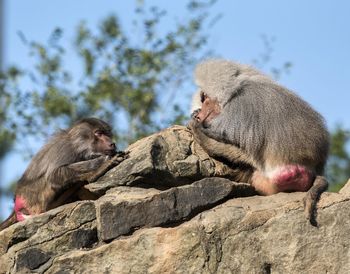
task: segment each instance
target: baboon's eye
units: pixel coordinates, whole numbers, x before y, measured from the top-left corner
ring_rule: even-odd
[[[202,104],[205,100],[207,96],[206,95],[203,91],[202,93],[201,91],[200,98]]]
[[[94,132],[95,136],[100,137],[105,134],[104,133],[102,130],[97,130]]]

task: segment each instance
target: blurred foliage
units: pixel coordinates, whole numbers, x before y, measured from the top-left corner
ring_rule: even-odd
[[[117,15],[110,15],[103,19],[98,26],[90,26],[85,22],[80,22],[76,28],[73,47],[68,46],[61,28],[54,29],[46,42],[30,41],[23,32],[18,33],[20,39],[27,48],[32,64],[27,67],[11,67],[0,73],[0,161],[16,145],[23,155],[29,156],[33,153],[31,142],[39,143],[59,128],[65,128],[82,117],[95,116],[105,120],[113,126],[119,150],[129,143],[169,125],[174,123],[183,124],[188,112],[182,108],[184,100],[179,100],[176,92],[187,79],[191,78],[194,64],[210,53],[205,48],[207,41],[207,31],[218,18],[210,15],[209,10],[217,0],[189,0],[181,13],[181,18],[173,19],[173,24],[167,23],[168,29],[164,29],[164,20],[171,20],[167,12],[156,6],[149,6],[146,1],[136,0],[134,14],[130,15],[132,31],[123,27]],[[11,186],[7,189],[2,188],[0,183],[0,197],[11,192]],[[72,67],[71,57],[80,60],[78,66]]]
[[[184,119],[184,111],[175,98],[177,89],[192,75],[193,65],[209,53],[204,50],[207,40],[206,31],[211,24],[212,19],[208,12],[217,0],[189,0],[180,19],[175,19],[171,29],[163,30],[162,23],[167,16],[167,12],[155,6],[146,6],[147,1],[136,1],[132,24],[133,31],[125,31],[116,15],[111,15],[103,19],[98,27],[89,27],[85,21],[78,25],[75,33],[73,51],[69,52],[62,41],[64,36],[63,29],[57,28],[53,31],[46,43],[28,41],[24,33],[19,33],[21,40],[27,46],[34,65],[29,68],[12,68],[1,75],[0,124],[0,142],[1,146],[0,157],[6,153],[17,139],[33,137],[42,137],[52,133],[55,129],[66,127],[81,117],[96,116],[106,120],[114,126],[117,142],[123,146],[174,122],[182,123]],[[80,67],[70,68],[66,64],[73,53],[80,59]]]
[[[348,148],[350,137],[350,131],[343,128],[338,124],[334,131],[332,131],[331,138],[330,157],[329,157],[326,169],[326,175],[329,180],[330,184],[329,190],[336,192],[349,180],[350,176],[350,157],[349,153]]]
[[[13,94],[8,91],[11,89],[11,84],[17,77],[19,73],[15,68],[11,68],[4,72],[0,72],[0,160],[11,150],[14,143],[15,137],[15,133],[16,125],[11,121],[10,116],[10,107],[12,103]]]

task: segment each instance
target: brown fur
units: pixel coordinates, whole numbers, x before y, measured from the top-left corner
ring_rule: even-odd
[[[17,221],[16,216],[14,210],[9,217],[4,221],[0,224],[0,231],[1,231],[6,228],[13,224],[15,224]]]
[[[71,200],[72,195],[85,183],[94,181],[105,173],[110,168],[120,163],[124,158],[125,154],[121,153],[116,154],[116,149],[115,145],[112,141],[111,127],[103,121],[95,118],[86,118],[79,121],[69,129],[60,131],[50,139],[48,143],[35,155],[23,175],[18,182],[15,194],[16,197],[22,197],[25,201],[25,210],[31,215],[36,215],[61,205]],[[1,230],[13,223],[14,212],[9,219],[1,225]]]

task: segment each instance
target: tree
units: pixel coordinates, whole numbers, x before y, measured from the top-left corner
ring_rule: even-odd
[[[330,191],[337,191],[349,180],[350,176],[350,156],[346,146],[349,144],[350,136],[350,131],[345,129],[338,124],[334,131],[332,132],[331,137],[330,156],[327,163],[326,174],[330,182]]]
[[[119,148],[139,138],[175,122],[181,123],[185,116],[176,92],[187,79],[192,76],[193,65],[209,53],[205,48],[207,41],[206,31],[215,20],[208,12],[217,0],[189,0],[180,21],[174,21],[173,28],[162,32],[159,27],[167,16],[167,12],[155,6],[148,6],[142,1],[136,1],[133,25],[135,32],[126,32],[120,23],[117,15],[111,15],[103,19],[97,28],[90,27],[86,22],[81,22],[77,27],[73,50],[81,62],[80,73],[70,69],[67,50],[63,45],[64,31],[58,27],[52,32],[46,43],[30,41],[23,32],[19,34],[21,41],[26,45],[34,63],[33,67],[10,67],[0,73],[0,159],[17,144],[21,150],[31,154],[31,146],[22,140],[45,138],[59,128],[65,128],[81,117],[90,116],[97,116],[107,121],[113,125]]]
[[[118,142],[125,144],[167,125],[174,120],[181,121],[183,116],[174,93],[188,77],[192,75],[193,65],[204,55],[208,53],[203,50],[207,40],[207,34],[202,30],[207,29],[210,18],[208,9],[216,2],[212,0],[190,0],[186,8],[188,13],[187,19],[174,24],[174,28],[164,33],[158,29],[167,12],[154,6],[148,7],[141,0],[136,4],[134,26],[140,30],[136,33],[125,33],[116,15],[106,17],[95,32],[84,21],[78,25],[74,45],[74,50],[81,62],[82,67],[80,75],[66,67],[66,49],[62,46],[63,30],[59,28],[54,29],[46,44],[28,41],[23,33],[19,35],[28,48],[34,60],[34,68],[14,68],[2,77],[4,88],[3,92],[7,95],[3,110],[7,122],[0,121],[7,135],[12,140],[16,137],[52,133],[56,127],[65,127],[81,117],[95,115],[101,117],[114,125]],[[23,81],[31,82],[24,88]],[[11,83],[11,93],[7,88]],[[168,102],[165,107],[161,102]]]

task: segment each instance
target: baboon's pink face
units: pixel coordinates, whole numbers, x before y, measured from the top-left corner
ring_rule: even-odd
[[[202,104],[201,108],[195,116],[194,118],[199,122],[202,123],[208,123],[213,119],[220,114],[221,108],[216,98],[212,98],[208,97],[205,93],[201,92],[201,100]]]

